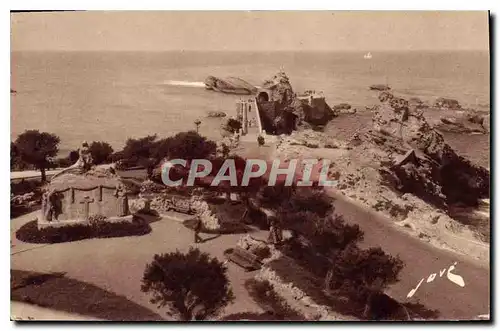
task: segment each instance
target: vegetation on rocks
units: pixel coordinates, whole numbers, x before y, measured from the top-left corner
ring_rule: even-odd
[[[250,296],[259,304],[259,306],[278,320],[305,320],[305,317],[288,305],[284,299],[274,290],[272,285],[266,280],[259,280],[251,279],[246,281],[245,286],[249,292]]]

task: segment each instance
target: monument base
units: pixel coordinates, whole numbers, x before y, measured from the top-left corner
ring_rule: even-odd
[[[47,221],[43,221],[39,218],[37,221],[38,229],[40,230],[46,228],[59,228],[67,226],[83,225],[86,226],[90,225],[90,222],[87,220],[73,220]],[[133,215],[128,215],[126,216],[117,216],[109,217],[99,222],[113,223],[117,223],[124,222],[133,223]]]

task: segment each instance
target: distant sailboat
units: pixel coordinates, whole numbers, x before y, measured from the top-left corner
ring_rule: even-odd
[[[364,59],[371,59],[372,57],[372,56],[371,52],[369,52],[364,55]]]

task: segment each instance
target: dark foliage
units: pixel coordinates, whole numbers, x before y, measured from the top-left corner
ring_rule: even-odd
[[[100,141],[95,141],[90,144],[89,149],[92,156],[93,162],[95,164],[103,164],[111,162],[111,156],[113,153],[113,149],[109,143]]]
[[[114,162],[121,161],[117,165],[120,169],[131,168],[129,167],[140,166],[147,169],[148,177],[156,181],[161,182],[161,161],[168,159],[182,159],[189,160],[206,158],[216,153],[216,143],[201,136],[196,131],[180,132],[172,137],[156,140],[158,135],[152,135],[137,139],[128,138],[123,151],[115,153],[109,157]]]
[[[73,225],[57,228],[52,228],[48,227],[39,230],[36,221],[29,222],[22,226],[16,233],[16,238],[21,241],[30,243],[47,244],[58,243],[88,239],[93,238],[108,238],[130,236],[138,236],[147,234],[151,232],[151,228],[148,223],[139,220],[135,220],[131,223],[127,222],[118,222],[114,223],[108,222],[104,222],[94,223],[90,225]]]
[[[219,313],[223,307],[234,300],[234,296],[230,287],[226,273],[227,269],[222,263],[197,249],[191,248],[187,254],[177,252],[153,256],[153,261],[146,266],[142,281],[141,290],[152,295],[151,302],[161,307],[167,307],[171,313],[178,315],[181,320],[204,320]]]
[[[250,296],[259,304],[259,306],[278,320],[305,320],[304,316],[292,308],[285,302],[283,298],[279,296],[268,281],[259,281],[254,279],[250,279],[245,282],[245,286],[249,292]]]
[[[72,164],[76,163],[76,162],[79,158],[79,154],[78,150],[73,150],[69,153],[68,158],[71,163]]]
[[[283,200],[281,207],[284,211],[290,214],[305,211],[309,211],[314,213],[320,217],[325,217],[332,212],[332,207],[333,199],[325,193],[322,188],[301,187],[289,192],[287,199]]]
[[[51,158],[56,156],[58,152],[58,145],[60,141],[59,137],[53,134],[45,132],[40,132],[37,130],[28,130],[19,135],[14,144],[15,145],[15,149],[14,153],[15,159],[18,159],[27,164],[33,165],[37,169],[41,170],[41,178],[45,183],[46,179],[45,170],[51,165]]]
[[[329,285],[331,289],[338,290],[348,293],[356,299],[365,300],[373,293],[380,293],[389,285],[398,281],[398,276],[404,265],[400,259],[387,254],[380,248],[360,249],[355,245],[351,245],[336,255],[332,264],[330,281]]]
[[[216,150],[216,143],[200,135],[196,131],[180,132],[172,137],[169,144],[169,151],[168,155],[169,159],[184,159],[188,160],[197,159],[202,159],[215,154]]]
[[[229,118],[226,123],[224,127],[225,130],[232,133],[238,132],[242,127],[242,123],[238,120],[237,119]]]
[[[331,215],[327,217],[321,217],[309,211],[293,214],[289,214],[285,220],[284,226],[306,238],[318,253],[322,254],[329,257],[339,251],[345,249],[348,245],[357,244],[363,240],[364,234],[357,224],[352,225],[345,222],[342,216],[338,215]]]
[[[110,155],[110,161],[113,162],[117,162],[124,159],[124,155],[123,151],[116,151]]]
[[[138,166],[144,160],[149,160],[152,156],[152,152],[154,148],[157,136],[156,134],[136,139],[132,138],[127,139],[125,146],[121,154],[122,158],[128,160]]]
[[[257,138],[257,141],[259,146],[263,146],[265,144],[265,140],[263,136],[259,135]]]

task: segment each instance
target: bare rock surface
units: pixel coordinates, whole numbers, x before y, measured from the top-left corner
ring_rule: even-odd
[[[327,154],[329,149],[321,149],[324,158],[331,158],[334,167],[340,174],[337,189],[346,196],[390,217],[405,230],[409,231],[422,240],[442,248],[451,249],[485,261],[489,260],[488,245],[479,241],[476,235],[476,229],[449,217],[449,207],[458,204],[473,207],[477,207],[481,199],[489,198],[489,171],[457,154],[445,141],[442,135],[428,123],[421,110],[410,106],[406,100],[398,98],[387,92],[382,92],[380,96],[381,104],[373,109],[373,127],[356,133],[349,140],[334,142],[340,147],[332,151],[338,152]],[[318,157],[320,147],[324,147],[325,142],[335,139],[318,132],[303,131],[281,140],[276,149],[276,157],[290,158],[296,156],[300,158]]]

